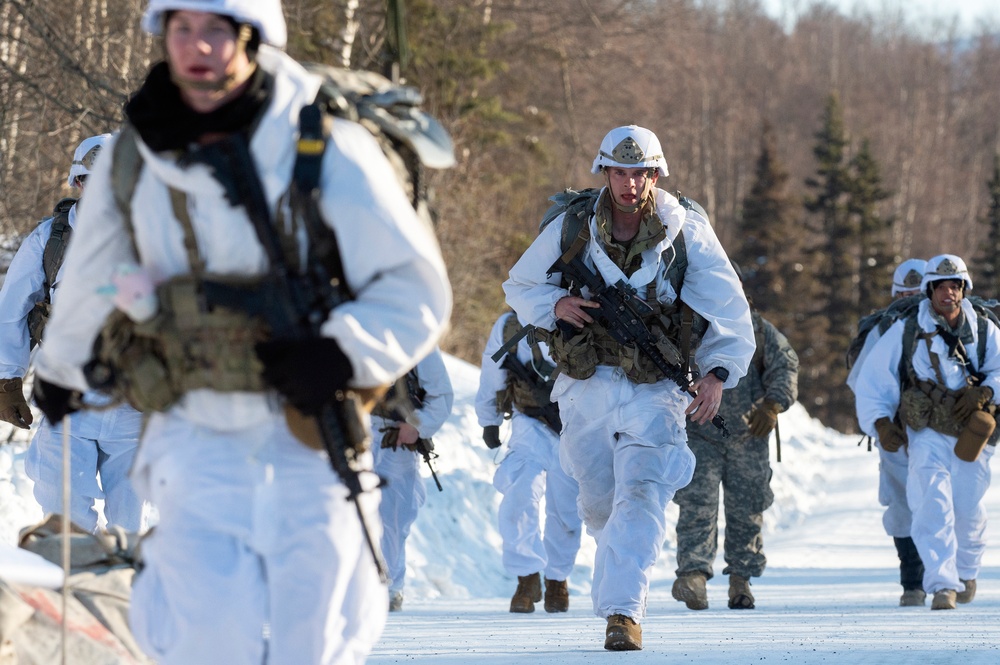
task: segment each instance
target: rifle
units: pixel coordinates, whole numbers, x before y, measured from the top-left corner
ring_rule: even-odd
[[[433,479],[439,491],[443,491],[443,487],[437,475],[431,460],[436,458],[437,454],[433,452],[435,447],[432,439],[426,438],[419,438],[415,445],[415,449],[423,458],[429,469]]]
[[[657,347],[655,338],[642,319],[652,313],[652,308],[638,296],[634,287],[621,280],[613,286],[609,285],[585,264],[581,257],[582,253],[572,246],[548,269],[548,274],[559,272],[590,291],[589,299],[600,306],[591,311],[616,342],[625,345],[632,344],[656,366],[664,376],[678,385],[681,390],[694,395],[691,381],[685,366],[670,364]],[[576,327],[560,320],[557,324],[564,338],[568,339],[577,333]],[[726,436],[730,434],[723,417],[716,414],[711,423]],[[573,254],[568,260],[567,254]]]
[[[519,380],[528,385],[537,402],[544,406],[538,407],[530,407],[521,409],[524,414],[542,421],[552,431],[557,435],[561,435],[562,425],[557,404],[551,402],[550,386],[535,372],[531,371],[510,352],[522,338],[533,330],[533,326],[525,326],[519,333],[506,342],[491,358],[495,362],[500,362],[500,357],[507,354],[500,366],[511,373]]]
[[[278,233],[273,224],[261,182],[248,147],[248,138],[239,132],[205,146],[189,157],[191,161],[207,163],[224,189],[227,200],[234,206],[243,205],[269,258],[270,273],[258,287],[248,287],[205,281],[203,293],[208,306],[217,305],[238,309],[263,319],[270,328],[273,339],[299,340],[320,337],[321,327],[332,309],[353,297],[344,280],[335,236],[320,217],[317,200],[320,169],[324,150],[315,148],[319,141],[325,146],[320,108],[310,104],[301,110],[299,147],[292,184],[292,206],[305,223],[309,236],[308,258],[299,270],[290,270]],[[360,457],[365,448],[367,430],[361,415],[361,400],[354,391],[342,390],[315,415],[319,434],[333,469],[347,488],[349,501],[354,503],[362,529],[382,582],[387,580],[386,564],[368,525],[358,497],[364,490],[360,481]]]

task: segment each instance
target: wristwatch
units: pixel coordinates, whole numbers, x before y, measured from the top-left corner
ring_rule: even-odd
[[[721,382],[725,383],[729,376],[729,371],[721,366],[717,366],[710,370],[708,373],[716,376]]]

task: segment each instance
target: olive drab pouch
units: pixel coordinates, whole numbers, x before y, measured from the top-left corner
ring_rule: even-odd
[[[96,350],[97,364],[91,370],[91,381],[95,386],[105,383],[98,374],[103,371],[105,378],[113,377],[113,391],[141,411],[164,411],[174,404],[188,391],[207,388],[225,392],[262,392],[268,389],[262,378],[262,365],[255,351],[256,344],[268,338],[268,331],[262,322],[241,311],[220,306],[208,308],[199,289],[199,281],[189,275],[174,277],[156,288],[161,310],[151,319],[141,323],[134,322],[117,309],[112,313],[102,332]],[[235,280],[226,277],[228,283],[250,288],[254,280]]]
[[[51,303],[47,300],[43,300],[35,303],[31,310],[28,311],[27,321],[30,343],[33,348],[36,345],[41,341],[43,332],[46,325],[51,314]]]
[[[576,330],[575,334],[567,339],[566,335],[560,332],[556,332],[551,336],[550,347],[550,353],[560,370],[572,378],[580,380],[590,378],[594,374],[599,363],[598,353],[595,344],[594,326],[590,325],[581,330]]]
[[[627,344],[621,346],[620,364],[627,378],[636,383],[656,383],[664,378],[663,374],[652,361],[633,344]],[[679,365],[684,361],[679,348],[664,335],[661,333],[656,335],[656,347],[669,365]]]
[[[956,456],[961,460],[967,462],[974,462],[987,444],[996,429],[996,420],[993,414],[988,411],[980,410],[972,414],[959,434],[954,449]]]
[[[135,323],[119,310],[114,310],[106,322],[95,345],[95,357],[86,370],[88,380],[92,386],[110,392],[114,397],[123,399],[139,411],[164,411],[176,402],[181,396],[171,384],[166,361],[155,339],[137,333]]]
[[[921,430],[929,426],[931,414],[934,405],[930,397],[916,387],[909,387],[902,394],[899,409],[900,418],[904,424],[917,431]]]

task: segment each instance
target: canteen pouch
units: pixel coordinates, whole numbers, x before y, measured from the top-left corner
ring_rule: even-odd
[[[996,428],[996,421],[993,415],[985,411],[976,411],[969,418],[959,435],[953,451],[959,459],[966,462],[975,462]]]

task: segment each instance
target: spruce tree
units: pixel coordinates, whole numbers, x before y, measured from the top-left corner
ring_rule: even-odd
[[[816,175],[806,179],[805,184],[813,193],[805,199],[805,207],[817,222],[818,243],[811,248],[811,270],[820,287],[810,325],[817,328],[817,333],[809,336],[809,345],[805,353],[809,368],[800,374],[800,385],[804,403],[826,424],[845,431],[854,428],[853,400],[845,384],[847,370],[843,359],[859,315],[856,282],[858,278],[857,226],[849,210],[852,180],[846,157],[848,141],[838,98],[835,93],[829,96],[824,110],[822,127],[816,135],[817,142],[812,151],[817,161]]]
[[[992,178],[987,182],[989,197],[988,209],[986,216],[982,221],[986,228],[982,235],[981,254],[976,257],[974,274],[977,293],[985,297],[996,298],[1000,295],[1000,154],[994,154]]]
[[[799,204],[787,193],[788,173],[778,157],[773,129],[769,122],[764,124],[760,140],[760,151],[756,164],[754,181],[750,192],[743,201],[739,235],[742,240],[737,257],[743,273],[745,291],[759,310],[794,342],[795,321],[797,294],[797,277],[801,275],[801,248],[803,240],[803,230],[795,212]]]
[[[858,231],[858,244],[860,255],[857,312],[862,316],[885,306],[891,290],[893,272],[898,259],[889,250],[891,228],[893,223],[891,218],[882,218],[878,210],[879,204],[891,195],[883,188],[879,167],[871,151],[870,141],[866,138],[862,141],[860,149],[850,162],[852,177],[848,207]]]

